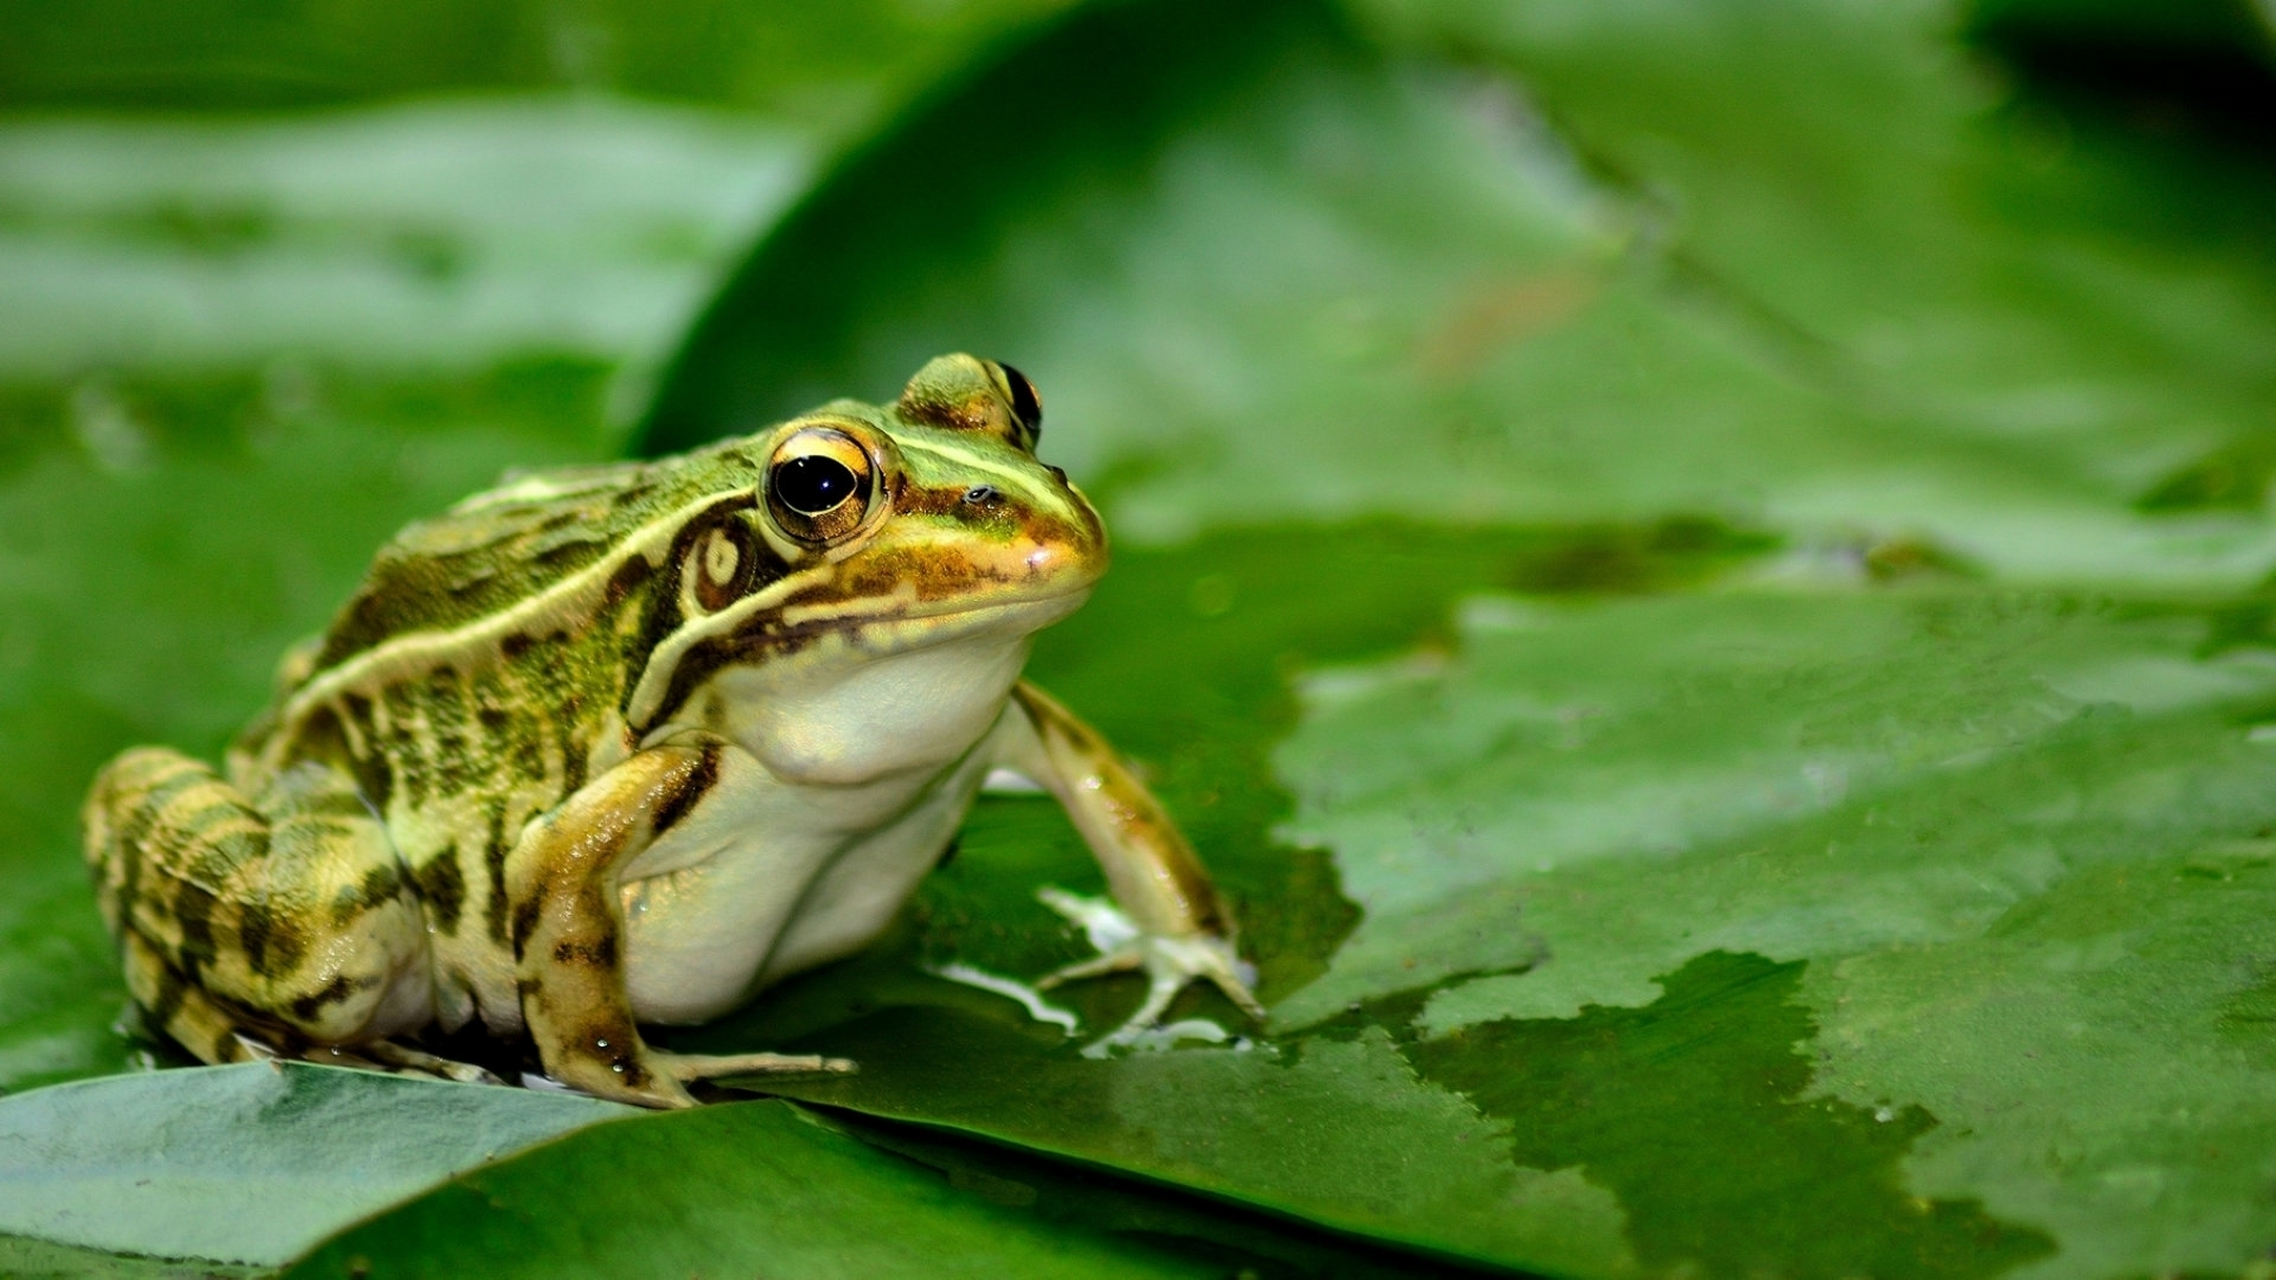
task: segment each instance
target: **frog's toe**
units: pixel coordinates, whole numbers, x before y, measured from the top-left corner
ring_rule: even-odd
[[[857,1064],[849,1059],[812,1055],[800,1055],[760,1052],[729,1055],[683,1055],[651,1051],[655,1065],[683,1084],[740,1075],[825,1073],[830,1074],[849,1074],[858,1070]]]
[[[461,1083],[478,1084],[504,1084],[503,1080],[492,1072],[477,1065],[461,1062],[392,1041],[376,1041],[361,1047],[361,1052],[377,1064],[401,1074],[425,1075]]]
[[[1085,898],[1052,887],[1038,891],[1039,900],[1081,927],[1100,954],[1056,970],[1036,982],[1037,988],[1049,988],[1068,981],[1139,969],[1148,977],[1148,991],[1139,1009],[1118,1029],[1091,1047],[1095,1048],[1131,1044],[1156,1028],[1170,1004],[1190,983],[1206,979],[1251,1018],[1262,1021],[1266,1012],[1253,993],[1254,970],[1240,959],[1229,940],[1210,934],[1166,934],[1145,932],[1111,901]]]
[[[1267,1017],[1267,1011],[1253,993],[1252,985],[1255,980],[1254,967],[1241,960],[1220,939],[1210,938],[1210,942],[1218,943],[1225,953],[1223,965],[1212,968],[1198,976],[1205,977],[1252,1020],[1262,1023]]]
[[[1049,989],[1070,981],[1076,981],[1140,968],[1145,962],[1144,949],[1136,945],[1129,945],[1116,951],[1069,964],[1051,972],[1036,980],[1034,984],[1037,989]]]

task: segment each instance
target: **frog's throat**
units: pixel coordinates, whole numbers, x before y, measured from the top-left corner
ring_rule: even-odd
[[[723,611],[713,622],[741,613],[738,626],[685,626],[657,646],[624,708],[625,724],[643,732],[672,713],[712,672],[766,655],[800,648],[837,634],[857,638],[865,658],[918,650],[993,630],[1025,636],[1072,613],[1088,598],[1094,582],[1085,580],[1073,584],[1008,592],[977,600],[969,597],[922,601],[911,590],[837,605]],[[754,595],[754,601],[774,593],[771,588]]]

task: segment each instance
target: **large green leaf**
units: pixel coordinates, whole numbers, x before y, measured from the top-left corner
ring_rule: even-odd
[[[444,1178],[583,1126],[630,1114],[628,1108],[555,1093],[462,1086],[300,1064],[249,1064],[82,1081],[0,1101],[0,1240],[31,1254],[36,1242],[105,1254],[279,1266],[343,1227]]]
[[[2153,110],[2006,89],[2005,75],[1952,40],[1963,14],[1937,0],[1855,7],[1794,0],[1698,6],[1648,0],[1520,6],[1426,1],[1359,5],[1404,43],[1459,52],[1518,73],[1592,166],[1644,200],[1666,235],[1665,261],[1707,306],[1793,375],[1829,391],[1900,438],[1914,465],[1948,449],[1971,458],[1965,481],[1901,481],[1900,511],[2007,569],[2080,581],[2256,574],[2271,554],[2265,520],[2160,527],[2120,516],[2129,502],[2164,510],[2262,511],[2269,472],[2265,440],[2276,359],[2276,239],[2261,212],[2276,194],[2264,150],[2157,124]],[[2237,89],[2238,126],[2250,131],[2276,89],[2249,7],[2213,0],[2106,17],[2144,58],[2160,57],[2159,19],[2200,41],[2219,30],[2258,79]],[[1882,504],[1852,484],[1828,496],[1859,516]],[[1787,482],[1773,458],[1749,452],[1773,492]],[[2010,18],[2049,8],[2021,2],[1982,7]],[[2073,6],[2072,21],[2089,28],[2101,6]]]
[[[1493,963],[1475,941],[1494,920],[1520,919],[1547,959],[1528,974],[1443,983],[1418,1010],[1418,1065],[1520,1125],[1520,1151],[1576,1153],[1646,1197],[1706,1176],[1662,1153],[1641,1167],[1621,1147],[1662,1140],[1675,1120],[1647,1075],[1625,1081],[1591,1036],[1627,1039],[1638,1016],[1698,995],[1702,954],[1753,956],[1793,1008],[1773,1045],[1803,1041],[1783,1089],[1789,1101],[1886,1124],[1890,1150],[1934,1127],[1907,1163],[1914,1195],[1969,1201],[2053,1238],[2055,1274],[2119,1274],[2242,1265],[2272,1229],[2260,1196],[2270,1094],[2264,1029],[2241,1019],[2271,945],[2263,914],[2273,760],[2252,725],[2276,709],[2269,666],[2254,655],[2201,658],[2202,618],[2086,602],[2004,597],[1847,600],[1736,597],[1620,607],[1572,619],[1486,620],[1446,672],[1387,668],[1344,678],[1282,756],[1305,799],[1294,827],[1331,845],[1369,916],[1330,974],[1294,1002],[1324,1012],[1340,989],[1366,998],[1418,962],[1422,977]],[[1812,1271],[1887,1270],[1861,1234]],[[1760,1259],[1761,1244],[1731,1240],[1697,1256],[1728,1271]],[[1586,1130],[1543,1114],[1543,1094],[1595,1103]],[[1751,1214],[1792,1195],[1765,1173]],[[1424,744],[1495,741],[1483,760]],[[1798,1144],[1794,1171],[1829,1164],[1829,1153]],[[1436,893],[1416,882],[1417,859],[1433,862]],[[1639,1231],[1656,1228],[1622,1189]]]
[[[291,1269],[294,1276],[557,1276],[567,1274],[670,1278],[721,1273],[793,1278],[916,1275],[951,1277],[1160,1277],[1223,1274],[1211,1261],[1071,1228],[1023,1212],[1009,1187],[958,1187],[926,1165],[882,1152],[785,1103],[754,1101],[591,1129],[565,1139],[550,1158],[522,1158],[460,1177],[411,1206],[346,1233]]]

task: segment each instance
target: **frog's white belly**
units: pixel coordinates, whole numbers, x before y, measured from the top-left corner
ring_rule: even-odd
[[[882,932],[953,837],[992,762],[1027,645],[1027,629],[982,626],[944,643],[882,654],[852,635],[828,636],[798,660],[723,671],[693,703],[714,708],[702,726],[738,745],[723,752],[717,781],[697,807],[625,867],[619,882],[626,921],[624,964],[634,1013],[642,1022],[702,1022],[736,1006],[770,981],[856,951]]]
[[[626,920],[625,973],[634,1013],[644,1023],[693,1023],[717,1017],[775,979],[853,953],[881,933],[953,837],[989,768],[984,742],[942,769],[850,786],[784,782],[740,749],[724,752],[718,781],[704,803],[629,866],[620,890]]]

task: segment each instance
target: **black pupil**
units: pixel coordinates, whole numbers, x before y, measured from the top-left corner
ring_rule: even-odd
[[[776,497],[791,510],[803,515],[814,516],[833,510],[853,495],[858,485],[857,477],[847,466],[833,459],[821,456],[809,456],[788,460],[778,465],[773,472],[773,490]]]

